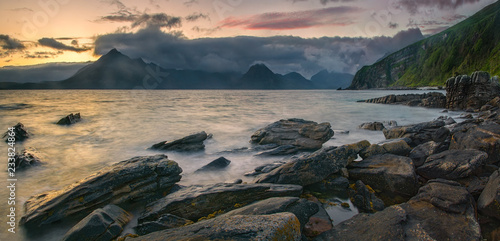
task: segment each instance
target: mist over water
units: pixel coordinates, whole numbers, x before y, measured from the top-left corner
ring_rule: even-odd
[[[49,190],[59,189],[77,181],[111,164],[137,156],[153,155],[160,153],[146,149],[157,142],[177,139],[196,132],[205,131],[213,134],[213,138],[205,141],[206,151],[186,154],[172,152],[166,153],[170,159],[178,162],[184,171],[181,185],[229,182],[239,179],[249,182],[253,179],[242,175],[258,166],[290,158],[276,157],[255,157],[253,153],[222,152],[244,147],[250,147],[249,140],[254,131],[280,119],[295,118],[331,123],[332,129],[349,131],[349,135],[336,133],[324,146],[340,145],[365,140],[376,143],[385,139],[382,132],[359,130],[357,126],[365,122],[395,120],[400,125],[429,121],[443,115],[455,117],[460,113],[441,113],[441,109],[359,103],[355,101],[396,93],[393,91],[303,91],[203,90],[14,90],[0,91],[0,129],[2,133],[20,121],[34,135],[22,143],[16,143],[17,152],[27,147],[36,148],[42,155],[44,165],[17,172],[16,209],[18,222],[23,213],[22,205],[30,196]],[[193,172],[221,155],[232,161],[225,171],[207,174]],[[1,240],[16,238],[20,240],[35,240],[20,233],[8,236],[6,221],[7,210],[1,207]],[[81,113],[83,121],[70,126],[61,126],[54,124],[62,117],[77,112]],[[9,190],[3,187],[0,191],[1,202],[5,207]],[[3,143],[0,152],[3,162],[7,163],[7,145]],[[396,91],[397,94],[430,92],[426,91]],[[0,177],[7,183],[7,171],[1,171]]]

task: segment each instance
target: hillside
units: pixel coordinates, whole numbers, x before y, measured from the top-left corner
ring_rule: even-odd
[[[470,74],[475,71],[486,71],[494,75],[500,75],[500,1],[497,1],[461,22],[440,33],[410,45],[392,54],[370,66],[365,66],[357,72],[349,89],[359,89],[382,88],[393,86],[405,86],[409,87],[422,86],[442,86],[447,78],[461,74]]]

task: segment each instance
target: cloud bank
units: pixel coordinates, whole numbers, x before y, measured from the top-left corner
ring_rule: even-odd
[[[58,41],[53,38],[43,38],[38,40],[38,43],[43,46],[49,47],[54,49],[71,51],[78,52],[82,52],[90,50],[89,48],[84,48],[86,47],[80,48],[74,46],[70,46]]]

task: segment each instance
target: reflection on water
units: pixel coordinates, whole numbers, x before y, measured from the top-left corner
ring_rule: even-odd
[[[206,143],[206,150],[201,153],[186,154],[168,153],[169,158],[178,162],[184,171],[181,183],[186,185],[232,181],[239,178],[251,182],[243,174],[262,164],[271,163],[282,158],[261,158],[246,154],[231,153],[223,155],[232,162],[226,171],[215,174],[193,174],[195,170],[220,156],[219,152],[249,146],[250,135],[258,129],[282,118],[301,118],[318,122],[330,122],[334,130],[349,130],[349,134],[336,135],[325,145],[338,145],[351,143],[365,139],[373,143],[384,139],[382,133],[356,129],[362,122],[395,120],[401,125],[431,120],[443,114],[437,109],[356,103],[356,100],[377,97],[394,93],[389,91],[249,91],[189,90],[132,90],[18,90],[14,91],[0,91],[0,127],[3,131],[21,121],[34,135],[23,143],[17,143],[15,148],[34,147],[44,155],[46,164],[17,173],[17,210],[21,210],[23,202],[32,195],[48,190],[57,189],[77,181],[109,165],[135,156],[156,154],[146,148],[160,141],[176,139],[202,130],[215,136]],[[62,117],[75,112],[81,112],[83,121],[71,126],[54,125]],[[0,148],[0,156],[7,157],[7,148]],[[397,91],[401,93],[423,93],[423,91]],[[7,197],[7,190],[1,189],[1,197]],[[6,181],[6,172],[1,172],[2,178]],[[6,214],[2,208],[2,224]],[[15,236],[22,241],[22,235]]]

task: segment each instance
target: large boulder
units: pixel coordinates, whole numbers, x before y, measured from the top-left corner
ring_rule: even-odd
[[[180,152],[199,151],[204,150],[205,147],[204,142],[209,136],[206,132],[203,131],[198,133],[192,134],[177,140],[171,141],[164,141],[153,145],[149,148],[155,150],[168,151],[176,151]]]
[[[77,113],[75,114],[72,113],[65,117],[64,117],[57,122],[56,124],[61,125],[69,125],[74,124],[81,121],[81,117],[80,113]]]
[[[19,122],[14,126],[12,126],[12,130],[7,131],[3,136],[6,142],[11,142],[13,141],[9,141],[9,137],[15,137],[14,138],[14,142],[23,141],[31,136],[31,135],[23,124]],[[11,134],[9,133],[13,133],[13,136]]]
[[[487,163],[492,164],[500,162],[500,124],[493,122],[479,122],[476,121],[472,122],[467,122],[455,127],[452,133],[452,137],[449,149],[474,149],[483,151],[487,153],[488,155]]]
[[[295,185],[257,184],[235,184],[219,183],[221,184],[203,185],[196,185],[185,187],[162,198],[148,205],[142,214],[139,219],[139,223],[158,220],[164,214],[171,214],[194,221],[219,211],[229,211],[241,205],[250,203],[272,197],[295,196],[301,195],[303,187]]]
[[[369,147],[363,150],[359,155],[363,158],[367,158],[374,155],[389,154],[391,154],[403,156],[407,156],[410,152],[413,149],[403,140],[394,140],[396,141],[392,141],[381,144],[373,144]]]
[[[67,232],[61,241],[78,241],[84,239],[90,241],[99,241],[112,240],[117,237],[123,231],[123,227],[132,219],[132,215],[119,207],[114,205],[108,205],[104,207],[97,209],[80,221],[80,222]]]
[[[16,170],[20,170],[34,166],[37,166],[43,164],[42,160],[39,153],[34,149],[32,148],[27,148],[29,149],[25,149],[20,153],[16,153],[14,157],[15,161],[15,166]]]
[[[483,215],[493,217],[500,220],[500,177],[498,169],[489,178],[489,180],[485,188],[481,194],[478,200],[478,209]]]
[[[228,216],[226,215],[203,221],[190,225],[182,227],[155,232],[135,238],[126,238],[125,241],[152,241],[175,240],[267,240],[292,240],[297,241],[301,240],[300,223],[294,214],[286,212],[267,215],[242,215]]]
[[[383,155],[375,155],[361,161],[352,163],[348,166],[349,170],[349,176],[351,180],[360,180],[365,184],[370,186],[375,190],[386,193],[397,194],[406,197],[410,197],[416,194],[418,187],[414,166],[411,159],[407,157],[398,156],[390,154],[385,154]]]
[[[366,122],[368,123],[364,123],[359,126],[360,129],[370,130],[375,131],[380,131],[384,129],[385,129],[385,127],[383,123],[379,122]]]
[[[135,157],[131,159],[114,164],[78,182],[57,191],[51,191],[33,196],[26,201],[24,206],[25,212],[19,223],[29,229],[43,227],[62,220],[72,218],[81,218],[87,215],[97,208],[102,207],[108,204],[122,205],[126,205],[144,201],[150,201],[158,198],[169,191],[181,178],[179,174],[183,171],[176,162],[168,160],[166,155],[157,155],[145,157]]]
[[[371,144],[367,141],[362,141],[360,142],[339,147],[327,147],[308,155],[304,155],[281,166],[268,173],[258,176],[255,183],[262,183],[296,184],[303,186],[319,182],[323,180],[332,174],[339,172],[343,168],[344,168],[351,162],[356,159],[359,152]]]
[[[446,109],[478,109],[494,98],[500,95],[500,86],[497,80],[490,78],[489,73],[479,71],[473,73],[471,76],[463,75],[451,78],[446,81]]]
[[[285,120],[281,120],[267,126],[267,127],[257,130],[251,137],[251,143],[262,145],[271,144],[278,144],[279,146],[290,145],[296,146],[298,150],[317,150],[321,148],[323,143],[329,140],[334,134],[329,123],[323,123],[319,124],[315,122],[301,119],[289,119]]]
[[[481,151],[468,149],[469,150],[450,150],[437,154],[432,155],[428,157],[423,165],[417,168],[417,173],[421,176],[427,179],[432,179],[441,178],[451,180],[455,180],[468,177],[473,174],[476,174],[485,163],[488,156],[486,153]]]
[[[415,147],[421,144],[425,143],[429,141],[442,142],[448,139],[450,134],[449,129],[445,127],[445,121],[441,120],[433,120],[435,121],[426,122],[413,125],[403,126],[396,127],[388,129],[384,129],[383,132],[387,140],[388,139],[407,138],[411,141],[408,143],[411,147]]]
[[[215,160],[195,171],[198,172],[215,171],[225,169],[231,162],[231,161],[223,157],[220,157]]]
[[[413,161],[413,162],[416,168],[424,164],[425,160],[431,155],[439,153],[444,151],[447,149],[442,143],[438,143],[433,141],[430,141],[419,145],[412,149],[409,155],[409,156]]]

